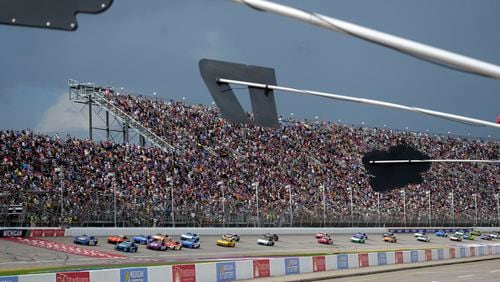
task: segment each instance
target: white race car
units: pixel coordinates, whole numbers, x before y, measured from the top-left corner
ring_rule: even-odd
[[[257,242],[257,244],[261,245],[270,246],[274,246],[274,241],[270,238],[268,238],[264,236],[263,237],[258,239]]]
[[[414,232],[414,237],[417,237],[426,236],[426,233],[424,232],[416,232],[415,234]]]
[[[494,239],[500,239],[500,232],[495,231],[495,232],[490,233],[489,236]]]
[[[460,241],[462,241],[462,237],[460,236],[455,235],[451,235],[450,237],[449,235],[449,239],[452,241],[462,242]]]
[[[417,237],[418,242],[419,241],[426,242],[430,242],[430,237],[426,236],[428,235],[425,235]]]

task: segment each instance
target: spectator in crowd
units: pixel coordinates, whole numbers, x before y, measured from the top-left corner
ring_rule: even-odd
[[[171,221],[172,191],[175,218],[178,223],[200,226],[210,226],[223,224],[255,225],[257,213],[256,193],[258,189],[260,223],[280,226],[289,224],[291,211],[294,226],[319,225],[326,207],[326,225],[346,224],[352,220],[357,224],[401,224],[403,220],[403,205],[406,209],[408,226],[428,222],[428,196],[427,191],[431,191],[432,223],[438,225],[453,221],[457,224],[474,221],[475,206],[472,194],[477,194],[478,218],[491,223],[496,221],[497,203],[494,195],[499,193],[499,164],[457,164],[435,163],[423,176],[424,182],[379,194],[375,193],[369,185],[369,178],[361,161],[363,154],[372,150],[385,150],[394,145],[406,143],[424,152],[433,158],[466,159],[499,159],[500,143],[496,140],[483,140],[344,125],[327,122],[313,122],[281,119],[282,127],[276,130],[249,125],[232,124],[225,121],[214,108],[129,95],[116,95],[108,93],[107,98],[177,149],[177,153],[166,153],[157,148],[126,144],[117,144],[107,141],[95,142],[68,137],[64,138],[33,134],[29,131],[0,131],[0,188],[11,196],[0,197],[1,205],[24,204],[30,223],[38,225],[85,225],[108,224],[113,217],[113,200],[117,201],[117,211],[120,225],[138,226],[167,225]],[[401,189],[405,191],[406,204],[402,202]],[[454,204],[452,208],[450,196],[453,190]],[[353,205],[351,214],[351,192]]]

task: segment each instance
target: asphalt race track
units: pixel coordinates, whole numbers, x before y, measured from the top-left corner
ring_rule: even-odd
[[[101,264],[122,264],[163,263],[173,262],[234,259],[241,259],[249,257],[287,256],[304,254],[349,252],[423,248],[430,247],[435,248],[456,245],[468,245],[500,242],[500,240],[486,241],[478,239],[470,241],[466,240],[462,242],[453,242],[446,238],[438,237],[431,233],[431,242],[427,243],[416,241],[412,234],[397,234],[398,243],[383,243],[381,234],[368,234],[369,238],[365,244],[350,243],[348,234],[333,235],[334,245],[319,245],[314,238],[314,233],[310,235],[284,235],[279,237],[279,241],[272,247],[256,245],[256,240],[260,237],[253,235],[242,236],[235,248],[217,247],[215,243],[219,236],[201,236],[201,249],[192,249],[184,248],[178,251],[157,251],[149,250],[144,246],[140,246],[138,253],[127,253],[115,251],[113,245],[106,242],[107,237],[99,237],[99,242],[97,246],[81,246],[84,248],[124,256],[123,258],[95,258],[21,244],[5,240],[0,240],[0,270],[10,270],[24,268],[67,266],[89,266]],[[73,245],[73,237],[46,237],[40,238],[52,242]]]

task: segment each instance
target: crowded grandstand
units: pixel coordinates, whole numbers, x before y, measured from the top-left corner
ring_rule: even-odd
[[[153,146],[145,146],[38,134],[29,130],[15,131],[10,130],[0,131],[1,188],[0,200],[2,223],[6,226],[160,226],[295,226],[468,226],[475,225],[490,226],[498,223],[499,164],[461,163],[457,164],[435,163],[423,176],[423,182],[382,193],[373,191],[361,160],[363,155],[372,150],[383,150],[399,144],[408,144],[436,159],[499,159],[499,140],[446,136],[381,128],[362,127],[316,120],[312,121],[280,118],[281,128],[271,129],[250,125],[232,124],[222,119],[217,108],[133,95],[122,95],[111,91],[106,93],[106,99],[127,113],[174,147],[175,151],[165,151]]]

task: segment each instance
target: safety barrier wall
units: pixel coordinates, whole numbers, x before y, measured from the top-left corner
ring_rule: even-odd
[[[119,234],[124,235],[152,234],[163,233],[171,235],[180,235],[187,232],[194,232],[200,235],[220,235],[226,233],[234,233],[244,235],[260,235],[269,232],[284,235],[314,234],[318,232],[323,232],[337,234],[350,234],[358,232],[369,233],[383,233],[389,230],[386,228],[82,228],[77,227],[66,229],[65,236],[78,236],[84,234],[96,236],[107,236]],[[451,228],[435,228],[431,229],[413,228],[391,228],[389,229],[404,232],[416,232],[422,230],[448,230]],[[478,229],[484,232],[498,231],[500,227],[479,227]],[[453,228],[459,230],[471,230],[472,228],[463,227],[465,228]]]
[[[433,249],[398,251],[342,254],[321,256],[273,258],[260,258],[237,261],[223,261],[219,262],[149,267],[138,267],[90,271],[53,273],[4,277],[0,277],[0,282],[96,282],[100,281],[115,282],[133,281],[138,282],[157,282],[204,281],[211,282],[228,281],[297,274],[304,273],[367,267],[396,264],[406,264],[427,261],[443,260],[470,257],[500,255],[500,244],[460,245]]]

